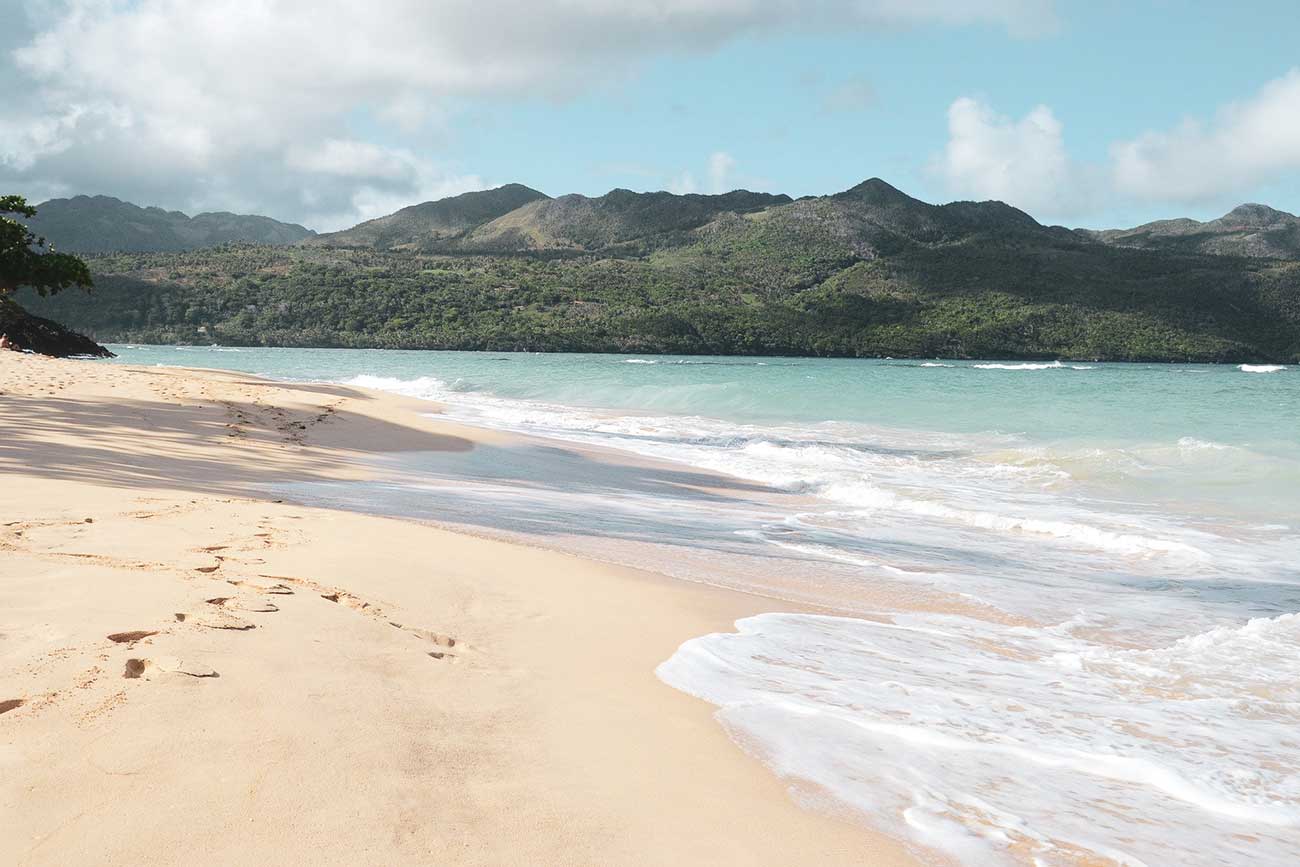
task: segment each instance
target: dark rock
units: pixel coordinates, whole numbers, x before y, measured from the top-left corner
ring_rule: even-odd
[[[113,353],[81,334],[72,331],[51,320],[32,315],[10,299],[0,297],[0,334],[7,335],[10,342],[18,349],[56,357],[83,356],[102,358],[113,357]]]

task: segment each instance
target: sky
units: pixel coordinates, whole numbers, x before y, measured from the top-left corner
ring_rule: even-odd
[[[996,0],[366,0],[0,0],[0,193],[17,192],[36,202],[59,196],[102,194],[191,213],[213,210],[259,213],[326,232],[446,195],[518,181],[553,195],[627,189],[712,193],[742,188],[800,196],[833,193],[876,176],[925,201],[1001,199],[1048,223],[1096,228],[1129,226],[1171,216],[1211,219],[1248,200],[1300,213],[1300,14],[1293,0],[1274,2]]]

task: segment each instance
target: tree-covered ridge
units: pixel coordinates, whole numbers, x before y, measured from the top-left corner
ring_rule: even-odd
[[[93,301],[53,298],[34,306],[106,340],[254,345],[923,357],[977,357],[1227,361],[1300,360],[1300,263],[1162,254],[1110,247],[1077,239],[1068,232],[971,234],[924,245],[894,236],[896,247],[851,250],[852,231],[810,232],[796,239],[768,229],[771,213],[722,217],[699,230],[695,243],[642,256],[484,256],[302,247],[234,246],[176,254],[121,254],[90,259],[98,287]]]
[[[575,194],[537,201],[478,227],[440,251],[481,252],[485,253],[608,252],[627,255],[690,242],[690,232],[723,214],[747,213],[790,203],[790,197],[739,190],[717,195],[675,194],[664,192],[639,193],[617,188],[603,196],[593,198]]]
[[[119,251],[181,251],[237,242],[292,244],[313,236],[314,232],[299,225],[281,222],[268,217],[220,212],[203,213],[193,217],[155,207],[142,207],[107,196],[78,196],[71,198],[50,200],[38,206],[38,214],[28,222],[33,230],[53,240],[61,250],[80,253]]]
[[[1105,243],[1120,246],[1222,255],[1300,259],[1300,217],[1260,204],[1243,204],[1217,219],[1205,222],[1185,218],[1157,221],[1133,228],[1092,231],[1080,230],[1087,236]]]
[[[790,197],[739,190],[717,195],[644,193],[617,188],[598,198],[574,194],[553,198],[517,183],[412,206],[344,231],[320,235],[310,241],[311,245],[445,253],[544,254],[608,251],[626,255],[690,241],[685,234],[724,213],[745,213],[791,202]]]
[[[403,208],[392,214],[364,222],[347,230],[319,235],[307,242],[323,246],[368,247],[379,249],[422,249],[458,236],[535,201],[549,199],[545,194],[520,184],[508,184],[494,189],[471,192]]]

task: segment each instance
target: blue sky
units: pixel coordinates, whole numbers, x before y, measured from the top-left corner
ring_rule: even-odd
[[[70,2],[75,28],[22,2],[12,4],[28,27],[0,42],[0,133],[11,133],[0,149],[0,183],[35,197],[100,192],[186,210],[251,210],[329,230],[430,197],[517,180],[547,192],[598,195],[614,187],[709,192],[741,187],[800,195],[829,193],[876,175],[923,199],[1003,198],[1046,221],[1097,227],[1130,225],[1166,216],[1213,217],[1247,199],[1300,211],[1300,15],[1293,3],[1052,3],[1047,0],[808,3],[723,0],[694,3],[534,3],[372,4],[374,15],[424,17],[401,31],[360,19],[330,29],[328,9],[313,17],[295,3],[267,0],[261,14],[170,0],[112,4]],[[179,46],[157,47],[170,27]],[[198,18],[226,13],[205,29]]]

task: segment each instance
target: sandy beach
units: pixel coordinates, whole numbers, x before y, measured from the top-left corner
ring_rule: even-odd
[[[0,861],[7,864],[910,864],[903,846],[856,823],[800,808],[783,782],[730,741],[707,704],[661,684],[653,670],[688,638],[728,628],[739,618],[789,605],[421,524],[275,501],[263,486],[279,482],[364,479],[367,455],[395,451],[464,452],[504,435],[424,418],[431,405],[363,389],[271,383],[235,373],[123,367],[0,353]]]

